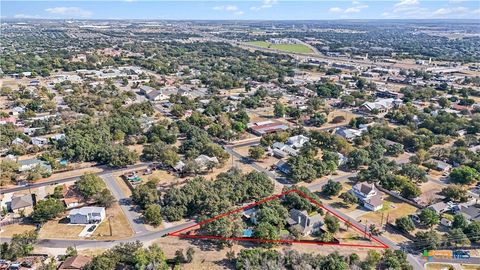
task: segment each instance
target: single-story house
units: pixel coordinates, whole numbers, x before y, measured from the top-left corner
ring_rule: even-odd
[[[146,97],[151,101],[156,101],[167,100],[169,99],[169,95],[164,94],[162,91],[157,90],[153,90],[146,94]]]
[[[199,165],[201,169],[206,169],[208,164],[208,163],[212,163],[216,165],[217,164],[219,163],[218,159],[215,157],[211,157],[204,155],[199,155],[194,161]]]
[[[452,166],[449,164],[443,161],[437,160],[433,160],[432,158],[432,161],[435,165],[435,169],[442,172],[449,172],[451,170]]]
[[[288,138],[287,142],[287,146],[288,145],[295,149],[300,149],[305,143],[309,141],[309,138],[303,135],[295,135],[297,136],[292,136]]]
[[[336,128],[334,132],[335,134],[340,136],[351,142],[352,141],[356,138],[361,136],[362,135],[362,131],[360,130],[342,127],[338,128]]]
[[[40,137],[33,137],[31,140],[31,144],[39,146],[42,146],[48,144],[48,139]]]
[[[69,208],[73,208],[79,206],[82,200],[82,198],[80,194],[76,191],[73,185],[67,186],[65,183],[63,186],[63,201],[67,209]]]
[[[21,172],[29,171],[36,167],[36,166],[40,166],[48,172],[52,172],[52,166],[45,162],[45,161],[33,158],[34,159],[19,160],[17,163],[19,164],[19,168],[18,171]]]
[[[156,89],[149,86],[144,85],[142,86],[141,86],[139,91],[140,93],[141,94],[146,95],[153,91],[157,90]]]
[[[69,217],[71,225],[72,224],[85,224],[98,223],[102,222],[105,218],[106,214],[105,209],[104,207],[81,207],[83,208],[75,209],[71,210],[68,217]]]
[[[281,160],[277,162],[276,165],[277,170],[285,174],[290,174],[291,170],[291,166],[286,162],[282,160]]]
[[[439,202],[434,204],[433,204],[427,207],[428,208],[434,211],[439,215],[445,212],[450,210],[451,209],[450,205],[444,202]]]
[[[88,256],[81,255],[78,255],[67,258],[59,267],[58,270],[78,270],[83,269],[86,265],[92,261],[92,258]]]
[[[21,211],[27,212],[31,212],[33,210],[34,202],[33,204],[33,199],[31,194],[25,194],[27,195],[17,196],[13,196],[11,200],[10,208],[12,212],[17,213]]]
[[[288,129],[288,126],[280,122],[268,120],[267,121],[251,123],[247,124],[248,129],[254,134],[258,136],[261,136],[265,134],[274,133],[280,131],[284,131]]]
[[[461,206],[458,212],[464,216],[467,220],[472,221],[480,221],[480,208],[476,205],[471,205],[469,206]]]
[[[387,112],[389,109],[393,107],[395,99],[391,98],[386,98],[384,99],[378,99],[373,102],[366,102],[359,107],[359,110],[365,112],[370,113],[374,111],[381,113]]]

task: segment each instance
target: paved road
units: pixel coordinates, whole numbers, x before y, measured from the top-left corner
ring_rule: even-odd
[[[139,207],[133,204],[131,198],[124,194],[123,190],[120,187],[118,183],[115,179],[111,173],[101,176],[114,197],[116,198],[119,203],[129,222],[135,234],[140,234],[146,231],[145,225],[143,224],[143,220],[142,216],[139,211],[140,211]]]
[[[154,232],[144,232],[127,239],[117,240],[80,240],[48,239],[40,239],[36,245],[39,246],[49,248],[66,248],[75,245],[78,249],[97,248],[110,248],[120,243],[132,242],[137,240],[143,243],[147,243],[154,240],[165,236],[170,233],[183,229],[195,224],[195,221],[188,221],[188,222],[167,228]],[[7,242],[11,239],[8,238],[0,238],[0,243]]]
[[[27,186],[23,186],[5,189],[0,189],[0,194],[4,194],[16,192],[33,188],[36,188],[49,185],[56,185],[65,183],[72,182],[79,180],[80,176],[74,176],[76,177],[71,177],[62,179],[47,181],[36,183],[31,184]],[[132,166],[127,166],[127,168],[122,168],[116,169],[106,168],[101,172],[95,173],[99,176],[103,176],[114,172],[126,170],[132,170],[146,166],[151,163],[138,163],[140,164],[130,165]]]

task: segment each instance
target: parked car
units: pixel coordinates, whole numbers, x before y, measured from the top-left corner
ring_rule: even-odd
[[[95,229],[97,225],[94,225],[90,227],[87,231],[88,232],[93,232]]]

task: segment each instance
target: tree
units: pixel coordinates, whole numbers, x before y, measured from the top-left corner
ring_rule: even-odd
[[[478,221],[472,221],[474,222],[470,222],[464,230],[464,233],[469,236],[472,240],[472,242],[476,242],[476,243],[480,242],[480,222]]]
[[[75,184],[76,188],[83,197],[87,201],[91,199],[95,194],[99,193],[104,189],[106,188],[105,184],[102,179],[98,176],[92,173],[87,173],[80,177],[80,178]]]
[[[161,248],[156,244],[152,244],[148,248],[142,249],[144,248],[139,248],[133,255],[133,263],[136,269],[151,269],[166,270],[170,268],[167,264],[165,255]]]
[[[151,205],[147,205],[144,215],[146,222],[154,226],[157,226],[161,224],[162,222],[162,214],[160,205],[156,204],[149,204]]]
[[[249,157],[255,160],[259,160],[263,158],[265,154],[265,149],[261,146],[253,146],[249,148]]]
[[[413,266],[411,266],[407,260],[407,254],[404,252],[400,250],[395,250],[387,249],[384,253],[380,269],[390,269],[413,270]]]
[[[29,254],[33,251],[35,243],[37,242],[38,235],[36,231],[32,230],[21,234],[14,234],[11,239],[9,244],[6,243],[2,244],[1,258],[10,260],[14,261],[24,256]]]
[[[260,222],[255,228],[253,234],[255,238],[273,240],[278,240],[280,236],[278,228],[266,222]]]
[[[413,230],[414,230],[415,227],[413,222],[411,218],[409,216],[405,216],[403,217],[397,218],[395,221],[395,225],[401,230],[408,233],[409,232]]]
[[[456,214],[454,217],[452,224],[452,228],[457,229],[464,229],[468,226],[468,222],[464,215],[460,214]]]
[[[439,217],[437,213],[433,210],[429,208],[424,208],[419,215],[419,220],[420,218],[421,223],[429,227],[431,227],[439,223]]]
[[[309,124],[315,127],[319,127],[325,123],[327,122],[327,117],[322,113],[317,112],[313,114],[308,121],[308,125]]]
[[[437,249],[438,246],[440,241],[438,235],[434,230],[430,230],[430,231],[423,232],[419,232],[415,234],[416,242],[420,243],[419,244],[418,248],[421,249],[425,249],[432,250]]]
[[[105,188],[100,192],[98,193],[93,196],[93,199],[97,205],[108,208],[112,206],[115,202],[116,200],[114,196],[112,194],[109,189]]]
[[[407,199],[413,199],[417,197],[421,194],[421,191],[419,187],[415,184],[411,182],[406,182],[403,186],[401,192],[402,197],[406,198]]]
[[[343,199],[344,204],[349,205],[358,203],[358,197],[356,196],[351,192],[345,192],[341,194],[340,194],[339,198]]]
[[[370,224],[369,229],[370,233],[373,235],[378,236],[376,235],[381,235],[382,233],[383,232],[379,230],[381,229],[377,228],[378,227],[374,224]]]
[[[449,201],[459,202],[464,203],[462,202],[467,202],[469,197],[466,190],[461,187],[462,186],[456,185],[450,185],[444,188],[443,188],[439,194],[445,196],[445,199]]]
[[[470,245],[471,243],[469,239],[465,233],[463,232],[461,228],[458,228],[450,230],[448,235],[445,239],[448,245],[463,246]]]
[[[274,105],[274,113],[275,117],[280,118],[280,117],[284,117],[285,113],[286,113],[286,109],[284,105],[282,103],[278,102]]]
[[[139,205],[142,209],[146,209],[147,206],[152,204],[156,204],[159,200],[159,196],[155,183],[151,182],[147,182],[147,183],[137,186],[132,193],[132,200]]]
[[[106,149],[105,149],[103,153],[101,154],[103,162],[109,166],[114,168],[121,167],[134,164],[138,159],[138,155],[135,151],[131,151],[126,147],[122,145],[115,145],[111,147]]]
[[[47,221],[57,217],[62,213],[64,212],[65,208],[63,203],[59,200],[53,198],[49,198],[49,199],[41,201],[38,202],[34,207],[34,209],[31,215],[32,220],[37,223],[43,223]]]
[[[339,194],[342,188],[342,184],[338,182],[332,181],[334,180],[329,179],[326,184],[322,187],[322,193],[326,195],[327,196],[335,196]]]
[[[479,180],[480,179],[480,175],[475,169],[465,165],[460,166],[460,167],[453,169],[449,176],[452,182],[464,185],[469,185]]]
[[[193,258],[195,251],[192,247],[188,247],[186,253],[186,261],[184,262],[189,263],[191,263],[193,260]]]
[[[333,234],[335,233],[339,230],[340,226],[338,218],[337,218],[333,216],[329,213],[327,213],[324,219],[327,229],[327,230]]]
[[[427,180],[427,173],[421,168],[417,165],[412,163],[404,163],[406,164],[402,164],[399,173],[417,182],[426,182]]]
[[[367,165],[370,161],[369,154],[365,149],[355,149],[348,154],[347,166],[352,169],[357,169],[361,166],[363,165]]]

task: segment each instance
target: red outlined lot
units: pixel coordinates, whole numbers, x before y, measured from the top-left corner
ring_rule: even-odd
[[[180,230],[168,234],[168,236],[172,236],[184,238],[199,239],[206,239],[229,240],[255,242],[260,242],[292,244],[310,244],[330,246],[338,246],[385,249],[389,247],[384,243],[369,233],[365,233],[362,229],[340,216],[336,213],[326,208],[320,203],[305,194],[299,190],[293,189],[283,193],[269,197],[259,201],[234,210],[214,217],[195,224]],[[283,196],[292,192],[296,193],[310,201],[312,203],[328,212],[358,231],[375,242],[380,245],[359,244],[351,243],[331,243],[312,240],[278,240],[262,239],[247,237],[226,237],[216,236],[200,235],[186,234],[185,232],[192,230],[196,227],[200,228],[202,225],[233,214],[238,213],[258,205]]]

